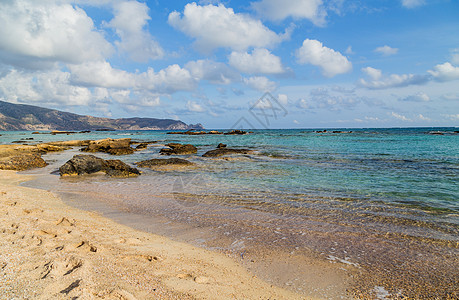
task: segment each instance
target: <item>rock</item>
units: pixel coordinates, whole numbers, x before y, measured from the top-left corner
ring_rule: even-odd
[[[113,177],[132,177],[139,176],[140,174],[139,170],[130,166],[126,164],[120,160],[105,160],[105,169],[106,175]]]
[[[40,132],[36,131],[34,132],[31,133],[33,134],[40,134]]]
[[[160,150],[160,154],[163,155],[185,155],[197,153],[197,148],[194,146],[190,144],[184,144],[184,145],[176,143],[170,143],[166,145],[170,148],[164,148]]]
[[[68,141],[62,141],[52,142],[46,143],[49,145],[59,146],[70,147],[74,147],[89,146],[91,140],[72,140]]]
[[[228,146],[225,144],[219,143],[217,147],[217,149],[225,148]]]
[[[53,135],[60,134],[73,134],[77,132],[69,131],[65,131],[53,130],[55,131],[51,131],[52,136]]]
[[[130,154],[134,153],[134,149],[130,147],[130,143],[131,139],[130,138],[116,139],[112,139],[109,138],[95,141],[91,141],[87,147],[81,149],[81,151],[88,152],[103,152],[108,153],[114,155],[123,155]]]
[[[171,170],[186,167],[192,166],[195,164],[191,162],[190,161],[178,158],[171,158],[167,159],[152,159],[139,162],[135,164],[140,167],[149,168],[153,170]]]
[[[248,132],[240,130],[233,130],[231,131],[223,134],[228,135],[243,135],[248,134]]]
[[[238,154],[249,154],[253,152],[252,150],[246,149],[240,149],[222,148],[217,148],[219,149],[211,150],[202,155],[204,157],[217,157],[225,155]]]
[[[86,174],[90,174],[106,170],[105,169],[105,161],[102,159],[92,155],[76,155],[59,168],[59,172],[61,176],[81,175]]]
[[[47,166],[47,163],[43,159],[38,153],[19,153],[12,155],[8,156],[0,157],[0,169],[5,170],[12,170],[21,171],[30,169],[35,168],[39,168]]]
[[[78,175],[91,174],[99,172],[103,172],[107,174],[105,175],[116,177],[128,177],[137,176],[141,173],[135,168],[131,167],[123,162],[119,160],[105,160],[92,155],[75,155],[71,160],[67,161],[64,165],[59,168],[59,172],[61,176],[67,176]]]
[[[131,144],[137,144],[137,147],[136,145],[135,150],[142,150],[147,149],[148,145],[150,144],[157,143],[157,141],[150,141],[148,142],[131,142]]]
[[[46,144],[37,144],[36,146],[39,151],[47,153],[48,152],[55,152],[62,151],[70,149],[69,147],[53,145],[49,144],[44,143]]]

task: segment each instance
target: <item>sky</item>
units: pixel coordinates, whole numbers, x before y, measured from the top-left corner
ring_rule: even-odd
[[[15,103],[35,105],[81,114],[112,118],[131,117],[146,117],[179,119],[187,123],[201,123],[207,128],[334,128],[369,127],[459,126],[459,0],[316,0],[190,1],[78,0],[0,0],[0,100]]]

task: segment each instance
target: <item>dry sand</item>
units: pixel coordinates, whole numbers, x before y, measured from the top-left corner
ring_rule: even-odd
[[[30,179],[13,171],[0,171],[0,299],[304,299],[304,297],[271,285],[250,274],[247,270],[226,256],[182,243],[176,242],[162,236],[141,232],[114,222],[95,213],[83,211],[67,206],[55,195],[46,191],[20,187],[19,183]]]

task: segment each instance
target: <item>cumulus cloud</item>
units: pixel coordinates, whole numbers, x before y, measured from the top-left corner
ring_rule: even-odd
[[[325,23],[326,12],[323,6],[323,0],[263,0],[258,2],[252,2],[251,5],[254,10],[258,12],[260,16],[267,19],[277,21],[291,17],[295,19],[307,19],[316,25],[323,26]]]
[[[241,77],[239,73],[232,69],[227,66],[226,64],[209,60],[200,60],[196,61],[192,61],[187,63],[185,67],[197,81],[202,80],[207,80],[212,83],[219,84],[229,84],[233,82],[240,81]]]
[[[379,53],[385,56],[388,56],[397,54],[399,49],[397,48],[393,48],[389,46],[385,45],[385,46],[378,47],[373,51]]]
[[[135,82],[135,75],[127,72],[123,70],[115,69],[106,61],[99,61],[97,62],[88,62],[77,65],[70,65],[69,68],[71,72],[71,81],[76,85],[80,85],[92,87],[117,88],[130,88],[134,86]]]
[[[186,106],[189,111],[192,112],[202,112],[206,111],[202,106],[194,101],[188,101]]]
[[[416,102],[427,102],[431,100],[429,96],[425,93],[423,92],[419,92],[419,93],[400,99],[401,101]]]
[[[257,90],[261,92],[271,92],[276,89],[277,85],[275,82],[271,81],[266,77],[260,76],[255,76],[248,78],[244,78],[244,83],[251,88]]]
[[[106,57],[112,53],[113,48],[110,43],[105,40],[103,36],[94,26],[92,19],[87,16],[84,10],[69,4],[56,4],[51,1],[0,1],[0,8],[0,56],[0,60],[7,64],[35,68],[54,67],[53,62],[80,63],[90,60],[98,60]]]
[[[381,70],[370,67],[364,67],[366,68],[362,68],[362,71],[368,75],[372,80],[379,80],[382,76],[382,72]]]
[[[424,75],[404,74],[400,75],[396,74],[392,74],[388,76],[383,76],[381,70],[376,69],[369,67],[367,67],[362,69],[363,72],[367,74],[370,80],[360,79],[358,82],[359,85],[370,89],[383,89],[397,87],[402,87],[412,85],[417,85],[424,84],[430,80],[429,76]]]
[[[244,73],[253,74],[276,74],[283,73],[284,69],[282,65],[281,60],[278,56],[271,54],[270,50],[264,49],[254,49],[252,53],[242,52],[232,52],[229,56],[229,64],[238,70]]]
[[[437,80],[443,82],[455,80],[459,79],[459,67],[453,66],[451,63],[447,62],[446,63],[437,65],[431,70],[427,71]]]
[[[152,18],[148,15],[149,7],[144,3],[140,3],[136,1],[129,1],[114,4],[114,17],[108,24],[109,27],[114,28],[115,31],[120,38],[120,41],[114,42],[121,51],[128,53],[130,58],[135,61],[142,62],[146,62],[151,59],[156,59],[160,58],[164,55],[164,51],[161,46],[157,43],[145,28],[147,22]]]
[[[299,63],[302,64],[311,64],[320,67],[322,70],[322,74],[327,77],[332,77],[341,74],[349,72],[352,70],[352,65],[345,56],[338,52],[332,49],[325,47],[320,41],[307,39],[303,41],[303,46],[296,51],[296,55]]]
[[[418,7],[424,5],[425,5],[425,0],[401,0],[403,6],[407,8],[413,8]]]
[[[0,79],[0,98],[4,100],[12,102],[31,103],[54,105],[88,105],[92,99],[92,93],[88,88],[84,87],[74,86],[69,83],[70,73],[57,70],[53,70],[30,72],[25,72],[13,70],[8,74]]]
[[[412,120],[403,115],[393,112],[391,112],[391,116],[399,120],[408,122],[412,121]]]
[[[175,28],[196,39],[195,45],[199,50],[207,52],[219,47],[232,49],[238,51],[243,51],[250,47],[256,47],[260,48],[272,46],[287,38],[289,34],[279,35],[265,27],[259,20],[256,20],[245,14],[235,13],[232,8],[227,8],[222,4],[201,6],[194,3],[190,3],[185,6],[183,15],[176,11],[172,12],[168,18],[168,23]]]

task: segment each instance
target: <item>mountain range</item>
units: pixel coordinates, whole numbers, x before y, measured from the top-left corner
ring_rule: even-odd
[[[179,120],[148,118],[123,118],[117,119],[105,118],[81,115],[36,106],[20,104],[16,104],[0,101],[0,130],[6,131],[23,130],[59,130],[63,131],[82,130],[99,130],[103,129],[108,130],[179,130],[204,129],[201,124],[189,125]]]

